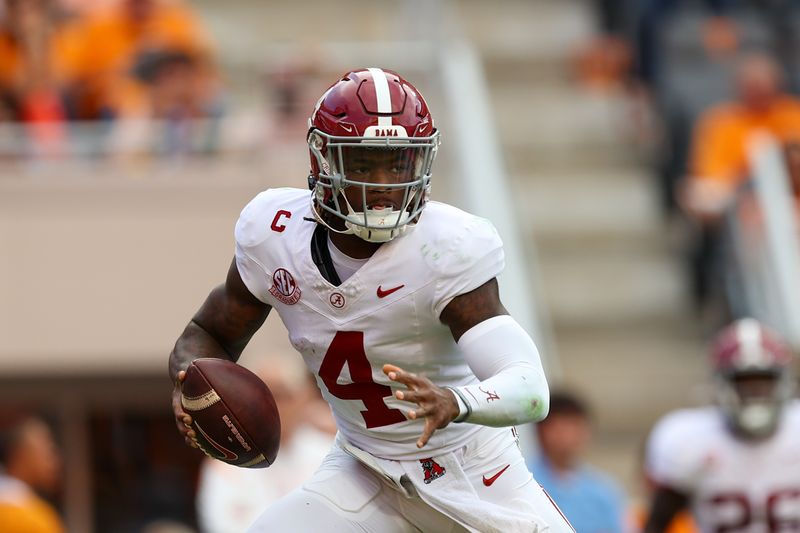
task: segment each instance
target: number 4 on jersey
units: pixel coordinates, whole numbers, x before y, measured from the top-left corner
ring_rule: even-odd
[[[400,410],[388,408],[383,399],[392,395],[391,387],[375,383],[372,378],[372,369],[364,350],[363,332],[347,331],[336,333],[326,353],[318,373],[330,393],[338,398],[346,400],[361,400],[367,409],[361,412],[367,428],[380,427],[407,420]],[[344,368],[346,362],[353,383],[339,384],[338,379]]]

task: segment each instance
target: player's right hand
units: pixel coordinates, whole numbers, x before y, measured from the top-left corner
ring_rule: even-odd
[[[186,376],[186,371],[179,371],[172,394],[172,404],[173,412],[178,430],[188,446],[195,448],[199,448],[196,438],[196,433],[191,427],[192,420],[190,415],[183,410],[181,402],[181,390],[182,384]]]
[[[445,427],[459,415],[459,407],[452,391],[436,385],[427,378],[406,371],[399,367],[389,364],[384,364],[383,371],[391,380],[406,385],[407,390],[397,390],[394,395],[397,399],[416,403],[418,408],[410,411],[405,415],[411,420],[424,418],[425,424],[423,432],[416,444],[418,448],[424,447],[434,432]]]

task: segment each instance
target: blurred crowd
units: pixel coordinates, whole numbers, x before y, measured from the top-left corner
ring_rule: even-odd
[[[686,287],[704,332],[715,339],[710,366],[714,377],[715,406],[666,414],[648,438],[642,467],[644,507],[628,511],[628,526],[632,531],[767,530],[779,523],[793,531],[800,523],[792,513],[773,518],[773,502],[761,500],[764,492],[781,491],[795,482],[780,472],[787,462],[772,458],[755,466],[756,457],[780,453],[781,442],[799,445],[792,354],[772,341],[764,322],[789,334],[790,318],[779,301],[788,289],[779,279],[778,256],[796,248],[800,182],[797,162],[800,149],[800,62],[797,37],[800,26],[800,2],[790,0],[595,0],[596,34],[576,55],[575,70],[581,83],[590,90],[612,92],[624,96],[631,130],[653,175],[668,233],[679,243],[686,274]],[[578,496],[577,481],[571,497],[564,497],[566,514]],[[586,528],[577,531],[618,531],[619,527]],[[585,511],[572,511],[582,520],[589,516],[606,516]],[[586,409],[572,406],[573,413],[586,413]],[[790,215],[780,220],[774,214],[779,211]],[[742,318],[757,315],[763,323]],[[584,492],[590,477],[584,472]]]
[[[226,149],[262,148],[263,136],[293,136],[304,128],[307,109],[313,102],[306,99],[307,82],[317,74],[309,54],[262,58],[270,64],[249,82],[260,89],[267,111],[251,110],[246,121],[224,139],[224,119],[230,118],[230,83],[225,79],[209,32],[190,5],[182,0],[0,0],[0,159],[25,157],[39,160],[69,157],[206,155],[220,153]],[[271,128],[271,122],[280,122],[281,128]]]
[[[0,4],[0,122],[24,124],[25,148],[37,155],[56,155],[67,148],[70,132],[67,122],[81,121],[98,124],[97,139],[106,139],[111,126],[115,121],[155,120],[164,122],[163,139],[154,139],[164,150],[174,150],[187,141],[186,125],[192,120],[213,118],[221,113],[221,93],[211,45],[204,29],[193,12],[177,0],[68,1],[64,0],[3,0]]]
[[[665,216],[684,227],[687,286],[700,316],[710,316],[713,328],[748,313],[730,270],[732,259],[726,220],[745,196],[753,193],[752,143],[756,132],[770,135],[784,152],[784,165],[791,178],[788,184],[796,203],[800,195],[797,178],[797,144],[800,140],[800,59],[798,55],[800,20],[800,3],[790,0],[595,0],[597,35],[578,55],[577,70],[583,83],[594,88],[623,90],[628,99],[635,140],[644,141]]]

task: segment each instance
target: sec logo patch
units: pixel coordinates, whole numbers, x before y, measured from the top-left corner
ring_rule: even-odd
[[[301,290],[297,285],[291,273],[285,269],[279,268],[272,275],[273,284],[269,291],[275,298],[287,305],[293,305],[298,302],[301,296]]]

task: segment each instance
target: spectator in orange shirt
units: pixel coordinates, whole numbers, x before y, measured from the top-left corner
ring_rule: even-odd
[[[4,117],[13,120],[23,120],[32,112],[35,102],[45,99],[54,100],[50,105],[58,107],[57,118],[62,118],[61,106],[58,93],[58,82],[63,78],[65,65],[57,53],[60,46],[54,9],[48,0],[4,0],[4,15],[0,29],[0,89],[3,93]]]
[[[0,25],[0,120],[26,122],[29,139],[34,142],[34,153],[57,151],[64,139],[64,131],[60,124],[67,116],[65,97],[71,77],[72,59],[76,43],[71,27],[54,6],[51,0],[3,0],[4,16]]]
[[[49,428],[41,419],[33,416],[17,414],[0,415],[0,530],[4,533],[64,533],[64,527],[54,508],[36,493],[53,493],[57,488],[60,481],[60,459]]]
[[[128,122],[117,127],[114,146],[122,154],[134,155],[139,152],[178,156],[190,153],[209,153],[217,147],[218,119],[221,112],[218,100],[210,88],[200,59],[181,50],[165,49],[141,54],[132,72],[136,79],[128,87],[127,102],[122,110],[124,118],[143,118],[152,120]]]
[[[737,73],[738,100],[713,107],[702,114],[694,130],[691,150],[689,175],[678,191],[678,201],[687,213],[697,224],[695,239],[691,246],[689,261],[692,292],[698,310],[722,313],[715,319],[728,320],[728,311],[724,297],[722,265],[718,225],[725,211],[734,199],[738,188],[749,179],[748,156],[748,143],[754,132],[765,131],[782,140],[799,137],[800,133],[800,101],[783,91],[784,78],[779,66],[771,57],[763,54],[752,54],[742,60]],[[718,302],[721,306],[707,305]]]
[[[82,39],[79,56],[78,78],[82,85],[82,91],[79,96],[80,112],[83,118],[109,118],[124,115],[137,115],[141,108],[141,94],[134,86],[138,83],[134,75],[134,68],[142,56],[160,51],[179,51],[193,58],[209,79],[214,77],[211,61],[210,47],[199,22],[191,11],[176,1],[156,0],[123,0],[112,8],[88,17],[81,29]]]
[[[730,203],[738,186],[748,179],[747,145],[751,134],[763,129],[781,140],[800,136],[800,101],[783,91],[783,74],[775,61],[767,55],[753,54],[743,60],[738,72],[737,80],[739,97],[738,101],[716,106],[702,114],[694,131],[691,151],[690,174],[680,195],[684,206],[691,216],[704,223],[713,223]]]

